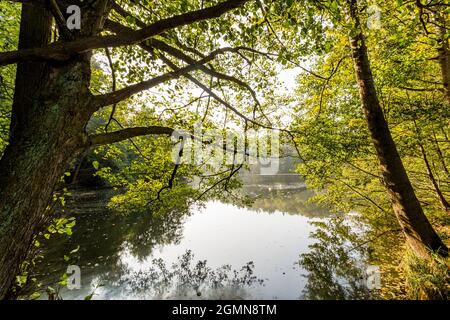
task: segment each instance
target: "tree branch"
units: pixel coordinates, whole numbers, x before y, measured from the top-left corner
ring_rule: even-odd
[[[445,89],[437,88],[415,88],[400,86],[397,88],[404,90],[418,92],[428,92],[439,91],[443,92],[444,90]]]
[[[276,128],[270,125],[266,125],[258,122],[246,116],[234,107],[214,93],[214,92],[200,81],[188,73],[181,74],[188,79],[210,95],[213,98],[244,120],[255,125],[266,129],[282,131],[292,135],[292,132],[286,129]],[[184,58],[193,59],[176,49],[158,40],[152,39],[144,43],[139,43],[140,47],[151,54],[154,54],[152,44],[157,43],[164,45],[164,48],[168,50],[175,55],[180,56],[178,52],[182,53]],[[109,30],[119,34],[126,34],[129,28],[110,20],[106,20],[105,27]],[[268,55],[254,49],[241,46],[233,48],[228,48],[227,52],[238,52],[241,50],[248,51],[259,54]],[[158,58],[160,59],[173,70],[181,70],[178,66],[169,59],[163,55],[159,55]],[[129,16],[130,14],[123,10],[118,13],[125,17]],[[137,24],[141,26],[144,24],[137,19]],[[251,92],[254,92],[250,87]],[[199,66],[199,68],[204,66]]]
[[[176,68],[172,71],[145,81],[141,82],[107,94],[99,95],[94,97],[94,107],[98,109],[98,108],[114,104],[126,99],[139,92],[149,89],[167,81],[178,78],[202,67],[202,65],[214,59],[217,55],[235,51],[235,48],[226,47],[218,49],[212,52],[204,58],[182,68]]]
[[[171,135],[174,131],[174,129],[168,127],[156,126],[150,126],[148,127],[140,127],[128,128],[109,133],[98,134],[89,136],[88,142],[90,147],[94,147],[102,145],[112,144],[113,143],[118,142],[129,139],[134,137],[148,135]]]
[[[229,11],[241,6],[250,0],[229,0],[211,7],[199,10],[188,12],[183,14],[160,20],[144,28],[132,32],[128,34],[101,36],[95,36],[69,42],[58,42],[43,48],[35,48],[23,50],[6,52],[0,54],[0,66],[2,66],[22,61],[37,60],[66,60],[74,55],[96,49],[108,47],[114,47],[137,44],[167,30],[194,23],[199,21],[216,18]]]
[[[216,78],[232,82],[241,87],[245,88],[251,95],[256,104],[261,105],[258,99],[255,91],[245,82],[237,78],[217,71],[204,65],[203,65],[198,68],[205,73]],[[169,54],[174,57],[179,59],[187,63],[191,64],[195,62],[195,60],[181,51],[167,44],[162,41],[155,39],[151,39],[149,44],[154,47]]]
[[[65,19],[56,1],[57,0],[48,0],[48,7],[54,18],[60,32],[63,39],[68,40],[72,40],[73,36],[69,29],[67,28],[67,24]]]
[[[234,107],[221,98],[209,88],[200,81],[191,75],[189,75],[187,71],[186,73],[180,75],[184,76],[199,87],[224,106],[232,111],[242,119],[260,127],[268,129],[277,130],[283,132],[288,131],[285,129],[280,129],[265,125],[254,120],[249,118],[242,113]],[[162,54],[157,57],[160,59],[173,70],[181,70],[178,66]],[[152,46],[140,42],[139,46],[151,54],[154,54]],[[241,47],[234,48],[229,48],[217,49],[219,50],[223,50],[227,49],[228,52],[235,52],[244,49]],[[117,24],[110,23],[110,21],[107,21],[108,28],[115,28],[115,31],[120,32]],[[201,60],[200,61],[204,60],[205,58]],[[115,25],[115,27],[112,26]]]
[[[245,88],[251,95],[256,104],[259,106],[261,106],[256,93],[248,84],[241,80],[237,78],[217,71],[204,65],[202,65],[198,68],[205,73],[216,78],[232,82],[236,84],[241,87]],[[193,64],[197,61],[178,49],[173,47],[162,41],[155,39],[151,39],[146,43],[150,46],[167,53],[174,57],[183,61],[189,64]],[[106,28],[114,32],[119,34],[134,31],[130,28],[108,19],[106,23]],[[121,15],[127,13],[122,10]],[[138,25],[142,26],[142,21]],[[236,48],[237,53],[240,48]]]
[[[116,77],[114,65],[112,60],[110,52],[108,48],[105,48],[105,52],[108,60],[111,71],[112,81],[112,92],[115,92],[116,90]],[[105,132],[109,131],[108,130],[108,128],[114,117],[115,111],[116,111],[117,103],[113,104],[112,110],[109,117],[107,124],[105,126]]]

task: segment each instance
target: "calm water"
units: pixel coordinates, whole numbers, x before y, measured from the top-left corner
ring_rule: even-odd
[[[53,238],[44,245],[44,262],[38,267],[39,278],[44,287],[51,285],[57,289],[56,283],[69,264],[80,265],[82,289],[69,290],[61,287],[60,294],[63,299],[82,299],[93,293],[92,299],[226,298],[231,299],[298,299],[302,297],[308,273],[298,265],[300,254],[309,252],[309,247],[314,241],[309,235],[314,229],[310,221],[327,221],[327,211],[306,203],[311,194],[297,176],[278,176],[272,177],[246,176],[243,193],[258,197],[251,207],[238,207],[234,205],[215,201],[207,202],[204,207],[192,208],[188,215],[175,213],[163,218],[141,215],[119,216],[108,211],[105,206],[110,195],[109,191],[80,190],[75,192],[71,211],[78,218],[72,237],[61,236]],[[79,251],[70,255],[70,261],[64,260],[64,255],[79,246]]]

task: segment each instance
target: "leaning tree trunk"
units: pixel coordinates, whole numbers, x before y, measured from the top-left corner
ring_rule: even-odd
[[[448,254],[448,249],[437,234],[426,217],[414,191],[396,147],[378,99],[364,38],[360,28],[356,0],[349,0],[350,17],[354,23],[355,27],[350,36],[350,43],[357,81],[362,104],[372,141],[374,145],[380,165],[382,176],[394,211],[408,243],[410,247],[417,256],[428,259],[430,256],[429,249],[438,252],[444,256]]]

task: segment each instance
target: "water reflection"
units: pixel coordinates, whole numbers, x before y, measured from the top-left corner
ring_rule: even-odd
[[[309,199],[314,195],[313,191],[307,189],[299,176],[295,174],[282,174],[274,176],[248,175],[241,176],[244,182],[242,191],[253,200],[251,208],[269,213],[278,212],[305,216],[313,218],[325,217],[329,216],[329,210],[326,208],[310,202]]]
[[[72,196],[69,201],[67,210],[77,218],[73,234],[69,237],[57,234],[48,241],[43,241],[42,252],[44,256],[44,261],[36,266],[35,275],[41,282],[41,287],[56,286],[69,264],[80,265],[84,284],[96,282],[98,284],[99,279],[103,279],[107,282],[117,280],[123,274],[127,272],[127,267],[123,261],[124,252],[140,260],[153,255],[155,248],[171,244],[178,244],[182,237],[182,225],[185,217],[189,215],[189,210],[172,209],[168,208],[164,213],[159,215],[143,214],[118,215],[108,209],[107,204],[109,200],[116,192],[111,189],[89,190],[72,190]],[[83,298],[83,295],[88,295],[92,285],[79,292],[67,292],[69,298]],[[68,262],[66,257],[73,248],[79,248],[75,254],[70,255]],[[37,288],[26,288],[27,293]],[[62,292],[66,292],[63,288]]]
[[[34,271],[43,288],[57,283],[69,264],[80,265],[82,274],[82,289],[70,291],[62,287],[60,294],[63,299],[82,299],[94,292],[93,299],[118,299],[141,298],[150,299],[169,298],[284,299],[299,299],[305,291],[305,298],[350,298],[361,291],[352,284],[349,271],[344,269],[346,258],[336,247],[340,244],[312,232],[319,229],[310,222],[326,222],[327,210],[308,203],[311,192],[306,189],[298,176],[285,175],[268,177],[255,176],[243,178],[244,186],[241,193],[254,199],[253,204],[239,207],[230,202],[208,201],[203,207],[165,208],[164,214],[132,214],[125,216],[116,214],[106,208],[107,201],[113,194],[112,190],[75,190],[68,206],[70,212],[78,218],[72,237],[59,236],[52,238],[43,245],[44,260]],[[67,260],[63,257],[79,245],[80,249]],[[304,254],[303,264],[298,265],[299,254]],[[342,269],[336,278],[335,266]],[[28,288],[31,293],[37,288]]]
[[[355,232],[348,217],[337,216],[326,221],[312,222],[317,228],[310,236],[316,240],[310,247],[310,251],[301,255],[300,264],[307,272],[306,276],[307,282],[303,290],[303,298],[317,300],[327,300],[370,299],[377,298],[377,291],[369,291],[366,281],[366,276],[365,271],[367,267],[364,257],[365,256],[364,247],[356,245],[361,242],[361,235]]]
[[[189,250],[178,258],[176,262],[169,267],[162,258],[152,260],[151,266],[145,270],[134,271],[122,276],[118,283],[122,291],[122,296],[132,296],[141,299],[188,299],[193,297],[197,297],[203,299],[242,299],[249,298],[250,295],[245,288],[264,284],[264,280],[257,278],[254,274],[254,266],[253,262],[249,262],[239,270],[233,270],[229,264],[216,269],[209,267],[206,260],[201,260],[194,262],[194,254]]]

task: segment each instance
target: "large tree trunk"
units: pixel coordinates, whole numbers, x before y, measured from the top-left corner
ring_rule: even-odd
[[[4,297],[14,280],[20,264],[25,258],[34,235],[43,227],[53,191],[68,164],[86,146],[86,136],[84,132],[84,128],[89,118],[88,112],[81,112],[87,109],[90,98],[87,88],[89,81],[89,60],[85,57],[80,57],[62,67],[51,67],[49,73],[37,95],[33,97],[33,102],[24,119],[23,125],[26,130],[15,130],[0,162],[0,242],[0,298]]]
[[[45,76],[46,68],[45,63],[38,63],[22,62],[17,65],[15,84],[15,88],[10,127],[10,140],[12,142],[17,133],[24,129],[26,118],[32,108],[33,97],[40,87]],[[18,49],[26,49],[36,47],[42,47],[48,44],[50,40],[51,30],[51,16],[49,12],[43,8],[23,3],[22,8]],[[0,208],[1,225],[0,234],[3,234],[3,228],[7,228],[7,225],[4,208]],[[4,159],[1,163],[7,161],[13,164],[13,160],[6,160],[7,157],[13,157],[13,145],[5,151]],[[11,283],[10,279],[0,276],[0,283]],[[6,177],[7,172],[2,164],[0,171],[0,175]],[[15,268],[11,268],[10,277],[15,277],[17,265]],[[0,187],[7,185],[2,177],[0,180]],[[3,250],[0,250],[0,256],[3,260],[5,256]],[[0,288],[0,297],[4,297],[4,290]],[[15,262],[10,260],[9,263],[16,264]],[[1,200],[5,206],[6,201]],[[3,195],[3,191],[0,191],[0,195]],[[17,150],[16,153],[21,151]]]
[[[31,108],[32,98],[39,88],[45,75],[46,70],[45,63],[22,62],[17,65],[12,115],[10,129],[10,133],[13,134],[15,130],[22,130],[23,119],[27,114],[27,110]],[[37,47],[44,47],[49,43],[51,35],[52,18],[50,13],[45,9],[38,6],[34,6],[27,4],[22,4],[21,19],[18,49],[27,49]]]
[[[429,250],[436,251],[443,255],[448,255],[448,249],[437,234],[426,217],[413,189],[395,145],[391,133],[379,102],[369,61],[364,37],[361,31],[356,0],[349,0],[349,13],[355,27],[350,36],[350,42],[355,71],[362,104],[372,141],[376,150],[383,179],[394,211],[408,243],[410,247],[417,256],[428,259],[430,257]]]
[[[95,111],[92,106],[93,97],[89,89],[91,72],[90,63],[92,52],[88,51],[82,54],[75,55],[65,62],[29,63],[22,63],[18,65],[9,143],[0,162],[0,299],[4,299],[12,285],[22,262],[27,256],[34,236],[45,227],[49,217],[49,211],[54,189],[70,162],[88,147],[88,139],[85,129],[91,115]],[[49,40],[51,21],[48,11],[37,6],[23,5],[19,48],[44,46]],[[98,0],[84,5],[82,9],[82,30],[71,35],[76,38],[96,35],[101,28],[110,6],[110,0]],[[64,8],[68,5],[65,1],[60,1]]]
[[[0,162],[0,299],[5,298],[16,276],[22,261],[27,257],[33,238],[45,225],[48,220],[48,210],[54,190],[68,164],[85,147],[86,139],[84,128],[90,116],[89,107],[91,96],[89,89],[90,75],[90,53],[77,56],[63,64],[39,63],[22,63],[18,65],[9,143]],[[37,6],[23,5],[19,48],[36,47],[44,46],[49,41],[51,21],[48,11]]]

